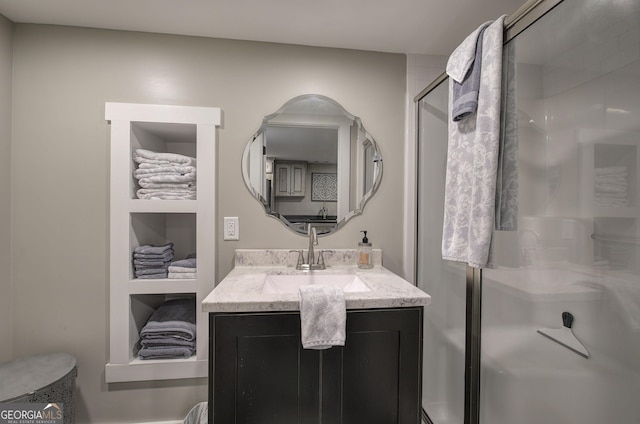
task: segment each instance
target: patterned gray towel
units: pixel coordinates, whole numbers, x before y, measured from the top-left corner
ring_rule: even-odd
[[[443,259],[467,263],[475,268],[493,268],[493,236],[495,225],[498,170],[500,158],[501,98],[504,15],[485,28],[483,38],[481,73],[477,113],[459,122],[449,121],[449,138],[446,175],[442,254]],[[452,117],[453,78],[449,79],[449,113]]]
[[[339,288],[317,285],[301,286],[299,290],[301,325],[301,339],[304,349],[325,349],[335,346],[344,346],[346,335],[346,306],[343,291]]]

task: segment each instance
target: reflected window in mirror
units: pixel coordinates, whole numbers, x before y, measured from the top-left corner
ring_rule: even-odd
[[[263,206],[267,215],[277,219],[294,232],[305,235],[309,224],[317,228],[318,234],[328,234],[339,229],[352,217],[362,213],[365,204],[375,192],[380,183],[382,175],[382,157],[375,141],[364,128],[359,118],[349,113],[334,100],[320,95],[308,94],[293,98],[276,112],[264,118],[260,127],[249,141],[243,153],[242,164],[243,177],[250,192]]]

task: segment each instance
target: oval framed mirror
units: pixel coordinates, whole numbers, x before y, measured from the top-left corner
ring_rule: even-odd
[[[349,113],[333,99],[318,94],[306,94],[291,99],[273,114],[265,116],[260,127],[249,141],[243,152],[242,163],[243,178],[249,191],[263,206],[267,215],[277,219],[288,228],[298,234],[307,234],[309,224],[315,227],[319,235],[326,235],[338,230],[352,217],[362,213],[365,205],[378,188],[382,177],[382,158],[378,145],[362,125],[360,118]]]

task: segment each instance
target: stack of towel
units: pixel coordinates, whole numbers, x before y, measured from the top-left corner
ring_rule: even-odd
[[[170,299],[156,309],[140,332],[140,342],[141,348],[138,353],[140,359],[167,359],[188,358],[194,354],[196,350],[195,300],[191,298]]]
[[[135,278],[146,279],[150,279],[167,278],[168,274],[168,268],[174,257],[173,242],[168,243],[160,246],[146,245],[139,246],[134,249],[133,256],[134,274]]]
[[[186,259],[175,261],[170,264],[168,268],[168,279],[196,279],[196,258],[191,255]]]
[[[610,167],[595,168],[595,186],[594,190],[595,204],[599,206],[612,207],[624,207],[629,206],[629,198],[627,176],[628,178],[628,169],[624,166],[614,166]]]
[[[191,157],[173,153],[160,153],[142,149],[136,149],[133,154],[133,160],[139,165],[133,174],[141,188],[136,192],[138,199],[188,200],[196,199],[196,159]]]

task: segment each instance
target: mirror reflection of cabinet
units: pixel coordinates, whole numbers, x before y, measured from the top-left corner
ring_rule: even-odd
[[[314,220],[325,219],[326,215],[332,215],[332,225],[327,227],[325,235],[338,230],[351,218],[361,213],[367,201],[372,197],[380,183],[382,175],[382,156],[376,143],[363,126],[360,118],[351,114],[335,101],[320,95],[308,94],[291,99],[275,113],[265,116],[261,126],[248,143],[243,153],[242,166],[243,178],[250,192],[263,206],[267,215],[279,220],[291,230],[301,235],[306,235],[307,225],[300,225],[299,216]],[[335,174],[335,197],[325,200],[314,195],[312,177],[313,173],[326,173]],[[296,162],[306,165],[306,170],[274,165]],[[274,163],[273,174],[269,166]]]
[[[307,163],[295,162],[293,163],[275,163],[275,197],[304,197],[306,193],[306,185]]]

